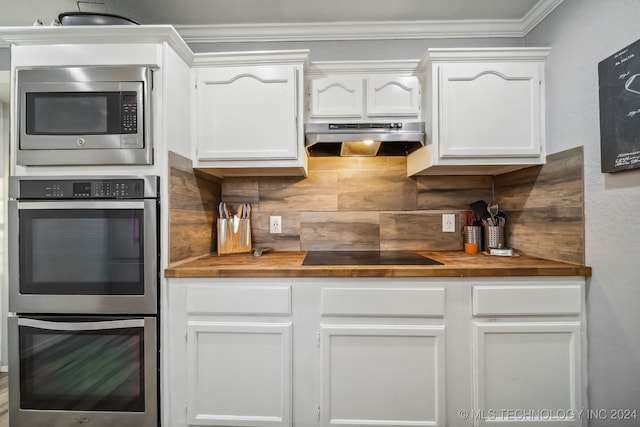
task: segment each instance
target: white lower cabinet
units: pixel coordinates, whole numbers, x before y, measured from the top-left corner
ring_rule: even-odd
[[[187,329],[187,421],[189,425],[230,426],[291,426],[291,323],[189,321]]]
[[[582,399],[580,322],[555,321],[549,322],[518,321],[494,323],[474,322],[474,400],[480,426],[498,425],[502,426],[519,425],[531,425],[537,422],[549,425],[580,426],[579,411],[583,409]]]
[[[165,381],[165,425],[173,427],[184,426],[209,426],[284,427],[292,425],[292,352],[291,287],[287,285],[271,286],[242,282],[196,281],[169,281],[169,314],[163,318],[168,332],[168,343],[163,346]]]
[[[321,426],[328,426],[441,426],[445,409],[444,394],[445,361],[444,354],[444,325],[323,325],[321,341],[321,389]]]
[[[169,279],[163,322],[163,425],[174,427],[199,426],[295,427],[408,426],[432,427],[511,426],[586,426],[579,410],[586,409],[584,278],[551,278],[498,278],[476,279],[420,278],[394,279],[377,278],[329,279]]]
[[[473,287],[473,310],[475,317],[473,324],[473,377],[474,417],[476,426],[516,426],[523,425],[568,426],[581,426],[587,422],[580,415],[586,406],[583,383],[584,357],[584,287],[580,283],[566,284],[543,284],[529,283],[503,286],[483,285]]]
[[[443,321],[445,310],[445,290],[443,286],[416,287],[416,283],[397,281],[395,287],[384,286],[391,282],[371,280],[361,282],[337,281],[328,283],[320,292],[320,367],[321,373],[320,426],[444,426],[445,401],[444,397],[445,375],[445,327]]]

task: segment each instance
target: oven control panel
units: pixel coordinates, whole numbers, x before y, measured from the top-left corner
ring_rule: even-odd
[[[19,184],[19,199],[141,199],[149,196],[149,194],[145,194],[145,179],[129,178],[109,178],[105,179],[71,179],[21,180]]]

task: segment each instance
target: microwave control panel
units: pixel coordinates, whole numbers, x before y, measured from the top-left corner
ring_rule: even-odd
[[[85,180],[24,180],[20,182],[20,199],[117,199],[140,199],[145,197],[144,192],[144,179],[87,179]]]
[[[136,92],[121,92],[121,129],[122,133],[127,134],[138,133],[137,115],[138,111],[137,94]]]

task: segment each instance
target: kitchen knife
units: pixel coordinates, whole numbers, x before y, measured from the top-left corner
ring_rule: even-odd
[[[224,211],[224,207],[222,201],[221,203],[220,201],[218,211],[219,209],[219,225],[220,241],[220,245],[223,247],[226,239],[225,230]]]
[[[250,220],[251,206],[249,203],[245,204],[245,209],[246,223],[245,225],[247,228],[245,235],[246,235],[246,246],[250,247],[251,246],[250,227]]]

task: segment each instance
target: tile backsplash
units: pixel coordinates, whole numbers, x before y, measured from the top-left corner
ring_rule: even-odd
[[[406,157],[344,158],[310,158],[308,177],[258,177],[217,179],[193,170],[189,159],[170,153],[169,228],[170,263],[215,252],[213,228],[219,202],[224,201],[232,205],[244,202],[251,203],[253,246],[293,251],[346,249],[377,250],[407,249],[414,250],[463,250],[460,215],[474,201],[496,199],[507,214],[506,245],[527,254],[567,262],[582,263],[584,259],[584,208],[583,149],[579,147],[548,156],[547,164],[496,176],[406,176]],[[456,213],[458,220],[456,233],[442,233],[442,213]],[[269,234],[269,219],[271,215],[282,216],[282,234]]]
[[[484,176],[456,177],[426,176],[406,177],[406,157],[375,157],[370,158],[311,158],[309,162],[309,174],[307,178],[281,177],[225,178],[222,183],[222,200],[231,204],[247,201],[252,204],[252,226],[255,246],[269,246],[276,250],[331,250],[338,249],[375,250],[379,249],[454,250],[462,249],[462,232],[442,233],[442,213],[462,213],[472,201],[492,198],[492,178]],[[282,234],[270,234],[268,228],[270,215],[282,216]]]
[[[495,192],[501,206],[507,213],[508,226],[506,229],[508,245],[528,255],[566,262],[580,264],[584,263],[585,240],[584,193],[584,147],[577,147],[547,156],[546,164],[496,176],[494,180]]]
[[[209,254],[212,248],[212,227],[216,218],[217,206],[221,199],[221,185],[220,180],[194,172],[191,161],[170,151],[169,160],[170,179],[169,186],[169,231],[168,235],[169,243],[168,263],[172,264],[187,259]]]

